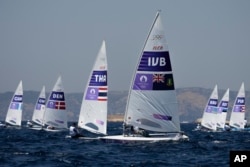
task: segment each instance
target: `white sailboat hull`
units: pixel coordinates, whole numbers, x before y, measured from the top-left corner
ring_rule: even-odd
[[[42,130],[43,129],[42,126],[36,125],[31,126],[33,127],[26,127],[32,130]]]
[[[151,142],[168,141],[175,141],[188,140],[188,137],[186,135],[182,135],[179,133],[169,133],[169,134],[162,136],[157,136],[151,135],[150,137],[136,136],[127,136],[121,135],[109,136],[99,137],[102,141],[109,142],[119,142],[123,143],[132,142]]]

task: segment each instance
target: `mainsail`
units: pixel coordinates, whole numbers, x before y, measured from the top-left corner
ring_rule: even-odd
[[[201,120],[201,125],[206,128],[212,130],[216,130],[217,126],[216,125],[217,123],[215,118],[218,112],[218,89],[216,84],[209,98],[203,113],[202,122]]]
[[[23,90],[22,81],[20,81],[11,100],[7,113],[5,121],[7,123],[14,126],[21,126],[22,117],[23,95]]]
[[[174,82],[173,73],[170,60],[170,56],[169,51],[167,45],[166,38],[164,30],[159,12],[157,14],[145,43],[143,50],[141,54],[132,80],[127,103],[124,121],[127,125],[132,125],[144,129],[151,131],[158,132],[180,132],[180,126],[178,108],[176,93]]]
[[[235,100],[231,114],[229,125],[237,129],[243,129],[245,125],[245,110],[246,112],[245,105],[245,94],[244,83],[242,83],[237,95],[237,96]]]
[[[49,96],[48,100],[46,104],[46,110],[44,116],[44,123],[47,125],[55,127],[60,129],[67,128],[67,116],[65,99],[64,90],[63,88],[61,76],[59,76]]]
[[[219,128],[224,129],[226,121],[227,113],[228,109],[229,97],[229,88],[228,88],[222,98],[218,106],[218,117],[217,115],[218,119],[217,128]]]
[[[79,118],[78,122],[78,126],[91,132],[96,133],[106,134],[107,132],[107,101],[108,97],[107,96],[108,89],[107,80],[108,82],[107,73],[107,61],[106,52],[105,41],[103,41],[103,42],[96,59],[89,77],[88,83],[85,90],[82,102]]]
[[[44,122],[43,119],[45,111],[46,98],[45,91],[45,86],[43,86],[38,98],[35,106],[34,111],[32,118],[32,121],[42,126]]]

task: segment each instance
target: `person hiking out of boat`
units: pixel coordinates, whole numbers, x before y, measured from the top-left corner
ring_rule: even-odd
[[[27,123],[27,127],[32,127],[33,126],[32,122],[28,120]]]
[[[55,128],[56,127],[50,126],[48,126],[47,129],[54,130]]]
[[[77,127],[76,123],[74,123],[70,126],[69,130],[69,134],[71,137],[72,138],[84,137],[85,136],[81,135]]]

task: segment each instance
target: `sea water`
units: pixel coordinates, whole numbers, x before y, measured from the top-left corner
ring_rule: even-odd
[[[190,139],[189,141],[175,142],[138,143],[129,144],[113,143],[107,143],[97,140],[84,140],[64,138],[69,132],[54,132],[38,131],[25,128],[17,129],[0,129],[0,167],[11,167],[15,166],[26,167],[41,167],[46,166],[50,167],[87,166],[146,166],[150,167],[155,166],[174,166],[172,167],[185,166],[229,166],[230,155],[230,151],[235,150],[250,150],[250,132],[208,132],[194,131],[196,124],[181,124],[181,128]],[[108,122],[108,133],[111,135],[118,135],[122,133],[122,123],[114,123]]]

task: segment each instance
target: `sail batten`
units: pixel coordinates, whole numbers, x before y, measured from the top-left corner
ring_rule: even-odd
[[[167,44],[164,30],[159,13],[158,11],[157,14],[149,33],[138,61],[131,84],[131,88],[129,92],[124,121],[126,124],[136,126],[140,128],[145,129],[150,131],[161,132],[173,132],[180,131],[180,125],[178,111],[178,107],[174,83],[174,80],[169,51],[167,45]]]
[[[107,132],[107,115],[108,87],[107,68],[106,45],[104,40],[98,53],[87,83],[83,97],[80,113],[79,115],[78,126],[93,133],[102,134],[106,134]]]

